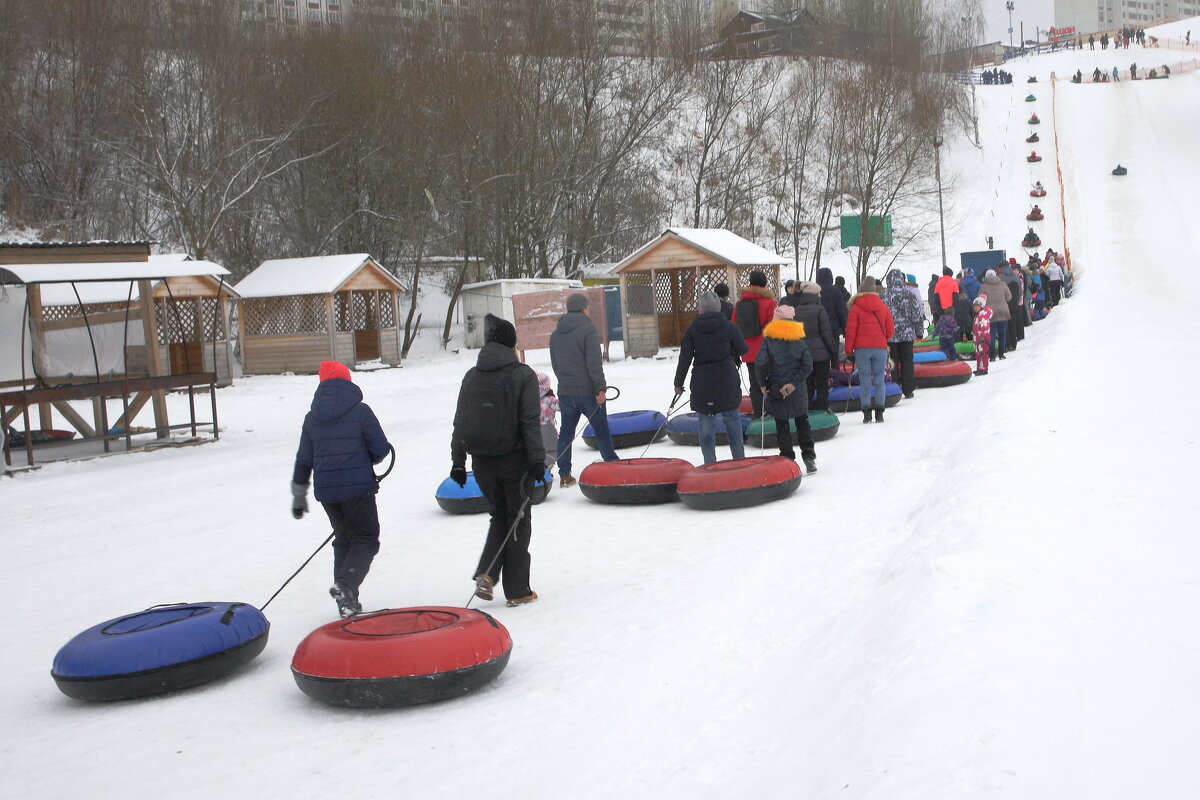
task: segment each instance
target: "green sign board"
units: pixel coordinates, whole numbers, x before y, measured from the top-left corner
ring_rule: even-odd
[[[865,242],[861,241],[862,225],[862,217],[858,215],[840,217],[841,225],[841,248],[856,247],[861,245],[887,247],[893,244],[892,229],[891,216],[868,216],[867,236]]]

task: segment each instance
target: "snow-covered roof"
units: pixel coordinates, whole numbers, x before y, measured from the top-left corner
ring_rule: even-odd
[[[77,283],[73,285],[68,283],[51,283],[42,285],[41,294],[43,306],[75,306],[79,304],[126,303],[131,299],[134,304],[140,300],[139,289],[135,284],[130,292],[131,281],[112,281]],[[164,282],[160,279],[154,279],[152,283],[152,291],[157,292]],[[225,284],[224,291],[236,298],[236,293],[231,284]],[[220,276],[206,276],[216,279]],[[179,298],[178,288],[175,297]]]
[[[731,266],[758,266],[790,263],[787,259],[725,229],[667,228],[662,234],[619,262],[614,271],[618,274],[668,237],[675,238]]]
[[[233,287],[242,298],[278,297],[296,295],[329,294],[334,292],[368,262],[375,263],[369,254],[359,253],[325,256],[267,260]],[[403,291],[403,285],[380,266],[378,271]]]
[[[192,276],[225,276],[230,274],[223,266],[207,261],[174,261],[159,260],[155,261],[120,262],[98,262],[15,264],[0,265],[0,283],[33,284],[145,280]]]
[[[191,256],[186,253],[168,253],[164,254],[151,254],[148,261],[155,262],[174,262],[191,260]]]

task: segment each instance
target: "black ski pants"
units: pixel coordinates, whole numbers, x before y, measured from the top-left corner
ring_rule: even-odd
[[[789,418],[775,417],[776,440],[782,456],[795,460],[794,441],[798,439],[802,458],[816,458],[815,445],[811,435],[811,427],[806,413],[795,418],[796,434],[792,435]]]
[[[750,398],[753,410],[753,416],[756,418],[763,416],[763,395],[758,380],[755,362],[744,362],[747,368],[749,385],[748,395]]]
[[[357,592],[363,582],[380,547],[379,539],[380,529],[375,495],[371,494],[347,501],[322,503],[335,533],[332,545],[334,553],[334,580],[336,584]]]
[[[903,394],[907,397],[911,396],[915,389],[914,360],[913,340],[889,342],[889,346]]]
[[[807,387],[811,410],[828,410],[830,359],[817,360],[813,359],[813,368],[807,379]]]
[[[519,448],[509,455],[492,457],[472,456],[475,479],[489,504],[490,522],[486,541],[473,577],[486,573],[501,587],[507,600],[525,597],[531,594],[530,579],[531,504],[525,504],[526,493],[532,483],[526,480],[528,465],[524,448]],[[518,523],[518,515],[524,503],[524,514]]]

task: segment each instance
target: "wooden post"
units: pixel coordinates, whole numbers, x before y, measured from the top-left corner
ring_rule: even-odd
[[[403,345],[402,336],[403,338],[400,322],[400,309],[398,296],[399,292],[394,288],[390,290],[390,301],[392,305],[393,315],[393,323],[396,333],[396,341],[395,362],[398,366],[402,361]]]
[[[335,297],[333,293],[329,293],[326,299],[326,313],[327,329],[329,333],[330,351],[329,360],[337,361],[337,352],[336,347],[337,343],[336,320],[336,316],[334,312],[334,303]]]
[[[152,282],[148,280],[138,280],[140,306],[147,357],[147,369],[150,377],[158,377],[165,374],[158,338],[158,329],[155,310],[155,301]],[[153,411],[155,420],[156,434],[159,438],[169,437],[169,422],[165,400],[165,391],[156,389],[153,393]]]
[[[44,321],[44,311],[39,283],[26,284],[29,315],[28,321],[31,337],[31,347],[33,363],[36,375],[44,377],[49,375],[51,370],[47,361],[45,351],[46,347]],[[54,427],[50,404],[46,403],[38,403],[39,421],[40,429],[50,429]]]
[[[221,330],[224,339],[223,356],[225,360],[228,380],[232,385],[233,373],[233,348],[230,329],[230,307],[228,293],[223,292],[218,296]],[[220,373],[217,366],[214,362],[214,373]]]

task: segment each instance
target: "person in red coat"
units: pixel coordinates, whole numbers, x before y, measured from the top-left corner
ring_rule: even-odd
[[[741,359],[746,365],[749,376],[749,393],[755,418],[763,415],[763,395],[756,375],[755,361],[763,339],[762,329],[773,320],[775,309],[777,305],[774,294],[766,288],[767,282],[766,274],[760,270],[753,270],[750,275],[750,285],[743,290],[735,307],[734,320],[743,335],[748,349]],[[743,310],[752,308],[751,303],[757,304],[757,325],[752,325],[753,318],[744,317]]]
[[[943,313],[953,313],[955,297],[961,290],[958,281],[953,278],[953,274],[949,267],[943,267],[942,275],[937,282],[934,289],[934,293],[938,300],[940,308],[932,310],[935,321]]]
[[[888,356],[888,343],[894,332],[894,322],[891,312],[878,295],[876,281],[868,276],[859,284],[859,292],[850,300],[846,331],[845,350],[848,357],[853,356],[859,372],[860,402],[865,424],[872,422],[872,411],[876,422],[882,422],[885,402],[884,372]]]

